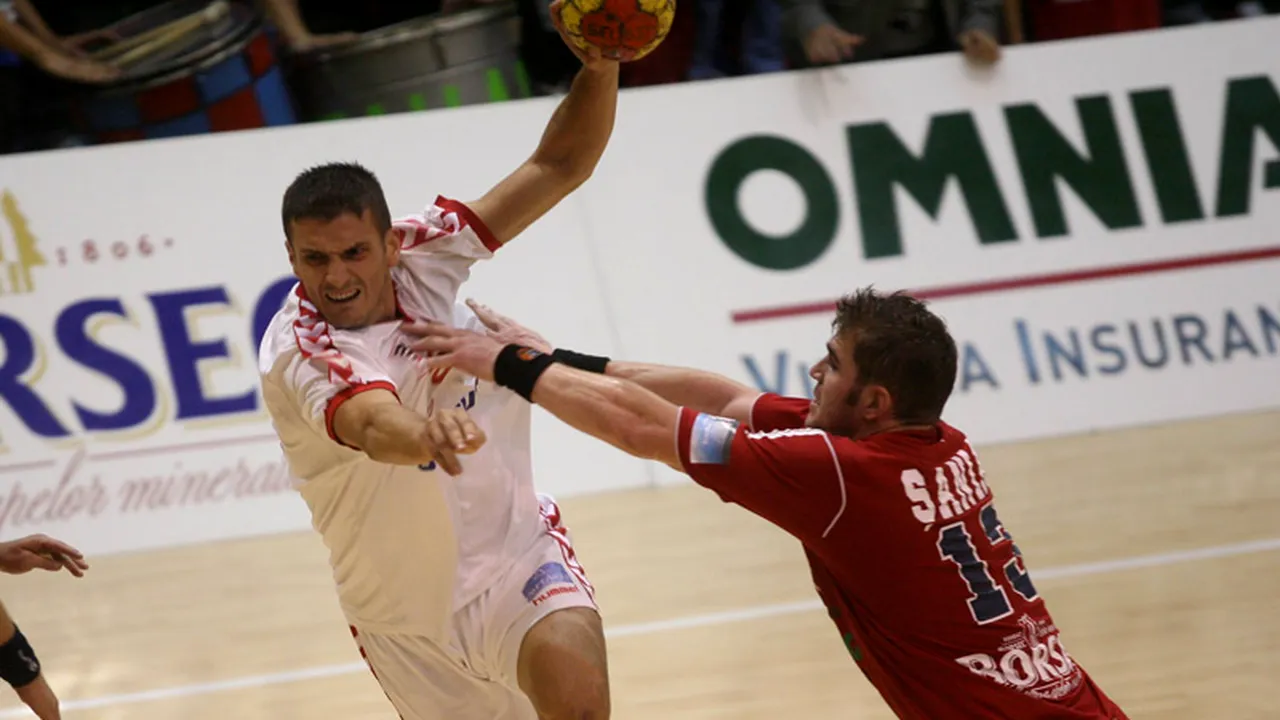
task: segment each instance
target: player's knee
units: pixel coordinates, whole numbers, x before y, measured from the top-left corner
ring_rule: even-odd
[[[601,679],[598,681],[574,682],[571,688],[547,688],[548,692],[541,693],[535,704],[540,720],[609,720],[611,709],[607,683]]]
[[[534,672],[535,679],[527,691],[541,720],[608,720],[611,712],[609,688],[605,670],[590,663],[564,662],[564,654],[562,650],[559,662],[541,672]]]
[[[603,632],[598,615],[581,608],[559,612],[545,618],[526,636],[520,657],[520,684],[532,702],[541,720],[609,720],[611,708]]]

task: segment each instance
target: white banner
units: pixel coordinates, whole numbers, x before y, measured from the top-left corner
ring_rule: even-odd
[[[832,300],[859,285],[923,290],[951,325],[963,349],[961,377],[947,417],[981,442],[1013,440],[1279,406],[1280,290],[1280,58],[1274,51],[1280,20],[1268,19],[1008,49],[997,68],[979,72],[955,55],[625,92],[612,146],[586,186],[476,272],[465,293],[513,315],[569,348],[717,370],[767,389],[804,395],[808,369],[828,337]],[[312,163],[355,158],[379,173],[395,214],[417,210],[437,194],[471,200],[508,172],[534,147],[555,102],[546,100],[0,158],[0,537],[40,531],[63,536],[95,554],[305,528],[308,512],[291,487],[255,384],[257,335],[291,283],[278,213],[281,193],[296,173]],[[537,481],[544,490],[561,495],[638,486],[678,477],[582,435],[538,412],[534,435]]]

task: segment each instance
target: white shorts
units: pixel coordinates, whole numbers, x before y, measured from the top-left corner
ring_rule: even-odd
[[[561,523],[559,509],[550,497],[538,495],[545,532],[490,589],[454,613],[450,646],[446,647],[420,636],[365,633],[350,627],[362,655],[402,720],[536,720],[537,714],[517,683],[517,664],[523,637],[537,621],[557,610],[573,607],[597,608],[592,587],[574,553],[568,531]]]

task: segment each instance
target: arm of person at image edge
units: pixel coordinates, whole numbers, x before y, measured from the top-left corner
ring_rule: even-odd
[[[559,20],[560,0],[551,5],[551,13],[564,41],[582,61],[583,65],[566,96],[555,109],[533,154],[515,170],[480,198],[463,204],[479,221],[482,241],[493,252],[517,236],[590,178],[603,154],[614,129],[619,83],[619,62],[584,53],[568,39]]]
[[[12,22],[0,12],[0,46],[15,52],[50,75],[73,81],[88,83],[106,83],[119,79],[120,69],[93,60],[77,48],[52,34],[27,0],[19,0],[15,4],[20,22]],[[23,23],[31,24],[30,30]]]
[[[823,431],[802,429],[810,402],[761,392],[711,373],[677,367],[608,361],[605,375],[581,370],[559,362],[546,369],[535,386],[531,400],[567,424],[636,457],[661,461],[718,494],[722,500],[737,504],[808,542],[822,539],[845,508],[845,490],[832,439]],[[469,303],[490,329],[489,336],[435,324],[414,326],[410,331],[422,337],[413,347],[423,352],[442,353],[428,362],[453,366],[487,379],[493,379],[493,359],[509,337],[542,352],[552,352],[541,336],[495,333],[485,307]],[[450,344],[459,338],[490,345],[485,349],[468,348],[466,355],[455,354]],[[760,431],[795,429],[793,433],[769,434]]]
[[[5,606],[0,602],[0,671],[22,701],[42,720],[59,720],[61,716],[59,700],[44,676],[38,657],[26,638],[19,633],[19,629]],[[82,577],[88,566],[79,550],[61,541],[40,534],[0,543],[0,572],[17,575],[38,569],[55,572],[64,568],[77,577]]]

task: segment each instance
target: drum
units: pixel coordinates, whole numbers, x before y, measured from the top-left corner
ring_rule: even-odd
[[[450,107],[531,97],[530,82],[519,59],[519,19],[513,3],[497,3],[459,12],[425,16],[365,33],[355,42],[300,55],[291,64],[289,80],[301,120],[311,121]]]
[[[251,5],[241,1],[173,0],[128,18],[109,28],[116,39],[109,45],[88,49],[96,57],[116,64],[124,70],[124,79],[82,97],[76,115],[81,130],[91,142],[105,143],[181,136],[294,124],[297,119],[284,77],[262,18]]]

